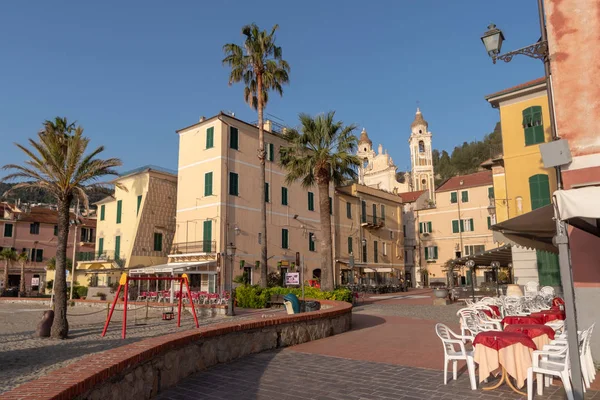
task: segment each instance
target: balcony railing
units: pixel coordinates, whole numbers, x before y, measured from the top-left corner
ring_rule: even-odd
[[[385,220],[384,218],[376,216],[370,215],[364,215],[364,213],[361,217],[361,225],[370,228],[380,228],[384,226]]]
[[[196,242],[191,242],[173,243],[169,254],[173,255],[178,254],[204,253],[216,253],[216,241],[194,241]]]
[[[76,252],[76,261],[87,261],[110,262],[115,262],[121,267],[125,265],[125,257],[121,253],[117,253],[113,250],[102,250],[104,251],[86,252]]]

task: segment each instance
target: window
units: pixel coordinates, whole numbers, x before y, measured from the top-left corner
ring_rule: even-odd
[[[205,220],[203,223],[203,240],[202,245],[203,243],[203,249],[202,249],[204,253],[210,253],[212,250],[212,220]]]
[[[54,230],[53,234],[54,236],[58,236],[58,225],[54,225]]]
[[[524,130],[525,142],[525,146],[541,143],[545,142],[544,134],[544,130],[542,118],[542,111],[541,106],[534,106],[526,109],[522,111],[523,119],[522,123]]]
[[[468,245],[464,247],[465,251],[464,255],[467,256],[473,255],[481,253],[485,251],[485,245]]]
[[[454,233],[465,232],[470,232],[474,231],[474,223],[473,219],[465,219],[461,220],[453,220],[452,223],[452,232]],[[459,230],[460,227],[460,232]]]
[[[265,197],[265,202],[270,202],[269,191],[270,193],[269,187],[269,183],[267,182],[266,181],[264,185]]]
[[[288,191],[287,187],[282,187],[281,190],[281,204],[287,206],[288,204]]]
[[[105,220],[105,205],[101,205],[100,210],[100,220],[103,221]]]
[[[418,145],[419,153],[424,153],[425,151],[425,146],[423,141],[419,141]]]
[[[438,258],[438,247],[436,246],[429,246],[424,248],[425,252],[425,259],[428,260],[437,260]]]
[[[309,233],[309,251],[316,251],[315,248],[314,235],[313,233]]]
[[[453,204],[457,203],[457,192],[451,192],[450,195],[450,202]]]
[[[207,129],[206,134],[206,149],[209,149],[214,147],[214,127],[211,127]]]
[[[5,223],[4,228],[4,237],[12,237],[13,233],[13,224],[11,224]]]
[[[373,255],[374,259],[374,263],[378,263],[378,242],[376,241],[373,242],[374,246],[374,251]]]
[[[532,211],[543,206],[550,204],[550,190],[549,185],[548,176],[543,174],[539,174],[530,177],[529,180],[531,203]]]
[[[492,225],[491,216],[487,216],[487,225],[488,229],[490,229]]]
[[[282,229],[282,242],[281,247],[284,249],[288,249],[289,247],[289,234],[288,229]]]
[[[376,224],[377,224],[377,205],[375,204],[372,205],[373,219],[373,223]]]
[[[380,207],[381,209],[381,220],[385,220],[385,205],[382,204]]]
[[[99,257],[103,254],[104,250],[103,248],[104,246],[104,238],[99,238],[98,243],[98,257]]]
[[[419,225],[419,233],[423,234],[424,233],[432,233],[432,222],[420,222]]]
[[[142,200],[142,195],[139,195],[137,198],[137,208],[136,215],[139,215],[139,211],[141,206]]]
[[[120,258],[120,241],[121,237],[116,235],[115,240],[114,259],[117,260],[121,259]]]
[[[204,174],[204,196],[209,196],[213,195],[213,172],[209,172]]]
[[[122,217],[121,219],[122,209],[122,200],[118,200],[117,203],[117,208],[116,223],[119,224],[121,223]]]
[[[265,143],[265,147],[266,157],[267,160],[273,162],[275,157],[274,156],[274,144],[272,143]]]
[[[40,227],[40,223],[39,222],[35,222],[30,224],[30,234],[35,234],[35,235],[39,234]]]
[[[94,242],[94,229],[92,228],[87,228],[83,227],[81,230],[81,242],[89,243]]]
[[[232,149],[239,150],[239,144],[238,146],[239,136],[238,128],[230,127],[230,140],[229,147]]]
[[[384,242],[382,244],[382,254],[385,256],[387,256],[387,244],[388,243]]]
[[[350,219],[352,218],[352,206],[350,202],[347,202],[346,205],[346,210],[347,218]]]
[[[367,262],[367,241],[365,240],[363,240],[362,245],[362,262],[365,263]]]
[[[156,233],[155,231],[154,236],[154,251],[162,252],[163,238],[163,234],[161,233]]]
[[[390,231],[390,239],[394,239],[395,235],[394,231]],[[403,226],[403,232],[405,238],[406,236],[406,226]]]
[[[492,199],[495,198],[494,193],[494,189],[493,187],[489,187],[488,190],[488,198]]]
[[[314,193],[312,192],[308,192],[308,210],[310,211],[314,211]]]
[[[43,260],[43,249],[32,249],[31,251],[30,260],[34,262],[42,262]]]
[[[331,216],[333,213],[333,202],[332,197],[329,197],[329,212]]]
[[[238,174],[236,173],[230,172],[229,177],[229,194],[235,196],[239,196],[238,179]]]
[[[348,245],[348,254],[352,254],[353,252],[353,241],[352,237],[348,237],[347,241]]]
[[[363,201],[361,203],[361,222],[365,223],[367,222],[366,207],[366,203],[367,202]]]
[[[461,194],[461,200],[464,204],[465,203],[469,201],[468,191],[462,191]]]

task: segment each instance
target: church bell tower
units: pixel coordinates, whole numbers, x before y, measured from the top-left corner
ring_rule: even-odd
[[[411,134],[409,140],[410,151],[411,153],[412,187],[414,191],[425,190],[429,190],[429,198],[433,200],[435,198],[434,173],[432,159],[432,134],[428,130],[428,124],[425,120],[419,108],[417,108],[415,118],[411,125]]]

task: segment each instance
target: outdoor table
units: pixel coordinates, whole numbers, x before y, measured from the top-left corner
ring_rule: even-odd
[[[492,318],[497,319],[500,317],[499,312],[497,315],[496,313],[493,309],[492,311],[485,309],[478,309],[478,311],[481,311],[487,315],[488,317]]]
[[[542,320],[544,324],[552,321],[559,320],[565,320],[566,316],[565,317],[565,312],[560,310],[543,310],[543,311],[532,313],[530,315],[531,317],[538,318]]]
[[[544,345],[550,344],[550,343],[555,337],[555,331],[551,327],[546,325],[532,324],[513,324],[505,327],[504,332],[517,332],[525,334],[533,341],[538,349],[543,349]]]
[[[489,306],[492,310],[494,315],[491,317],[500,317],[501,315],[499,307],[495,305],[489,305]]]
[[[481,384],[491,373],[497,375],[501,372],[502,375],[498,383],[493,386],[483,388],[483,390],[492,390],[498,388],[504,381],[514,391],[522,395],[527,395],[513,386],[510,377],[515,379],[518,388],[522,388],[526,378],[527,370],[532,364],[532,352],[537,349],[535,344],[530,337],[523,333],[515,332],[509,332],[490,331],[478,333],[473,342],[475,349],[474,356],[474,360],[479,366],[479,380]]]
[[[545,322],[543,316],[537,316],[531,315],[529,316],[506,316],[502,321],[502,325],[505,327],[512,324],[538,324],[543,325]]]

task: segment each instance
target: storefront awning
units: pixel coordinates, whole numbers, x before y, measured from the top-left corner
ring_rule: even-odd
[[[600,199],[600,187],[594,186],[567,190],[559,190],[554,193],[554,197],[557,210],[557,214],[560,219],[567,222],[571,225],[596,236],[600,236],[600,209],[599,205]]]
[[[216,271],[204,270],[199,270],[199,267],[208,266],[217,262],[208,260],[206,261],[188,262],[163,264],[133,269],[130,270],[130,274],[143,274],[147,275],[162,274],[176,274],[180,273],[197,274],[199,273],[204,274],[216,274]]]
[[[511,245],[503,245],[503,246],[472,255],[467,256],[455,259],[451,262],[455,265],[464,265],[467,261],[472,260],[474,261],[476,267],[489,267],[492,261],[498,261],[501,267],[508,267],[512,260]]]

